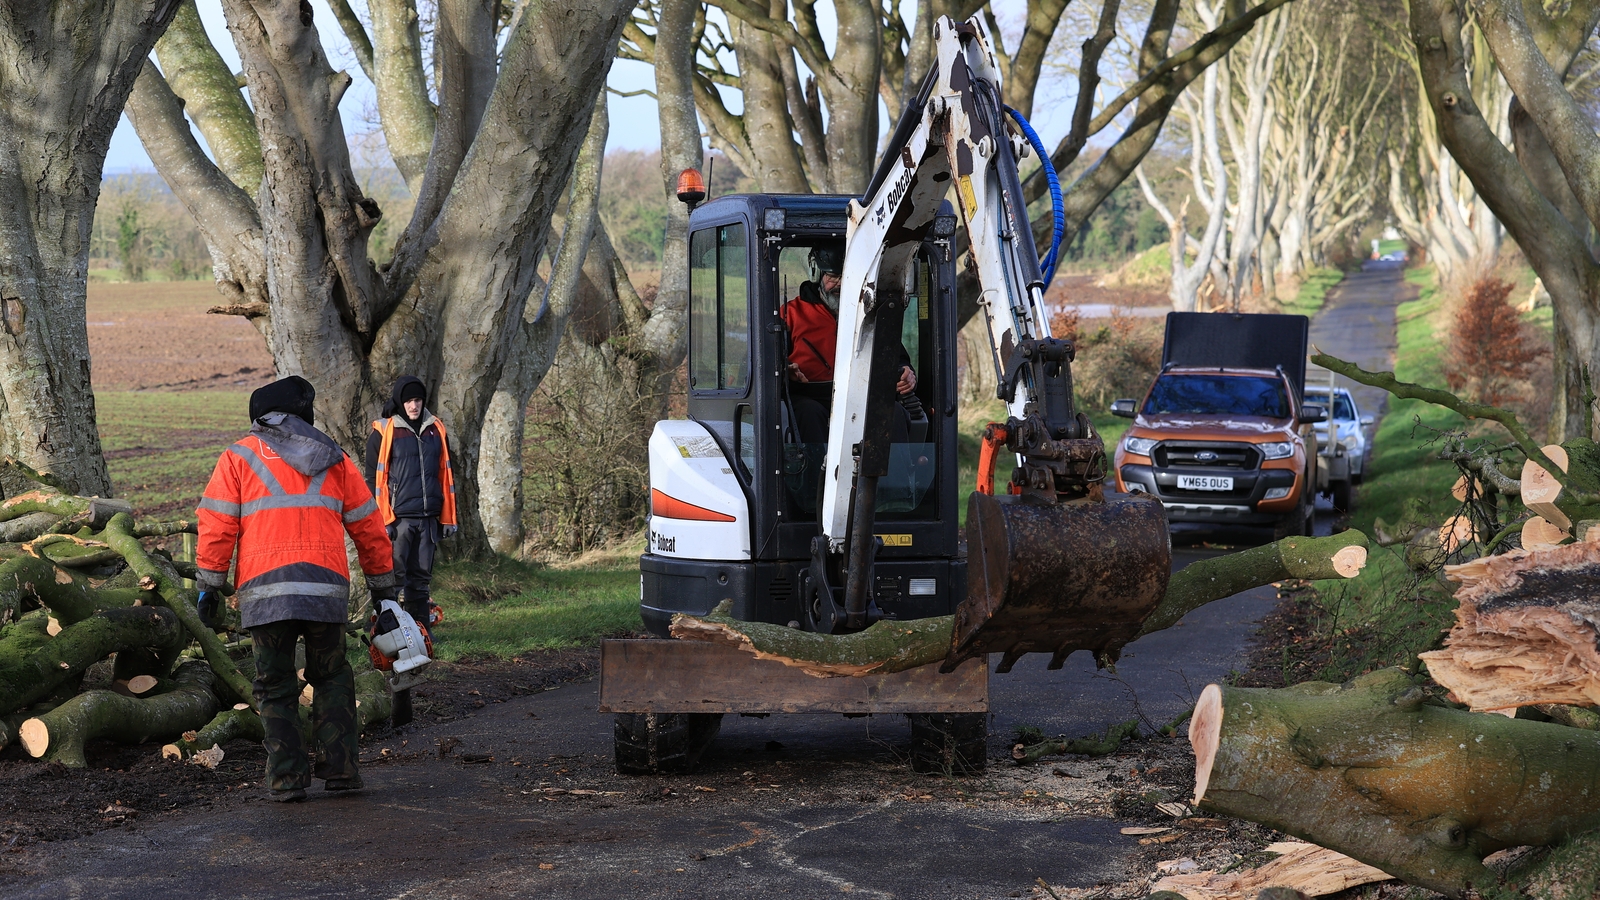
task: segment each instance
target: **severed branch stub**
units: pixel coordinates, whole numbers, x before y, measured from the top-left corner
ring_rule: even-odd
[[[742,621],[731,618],[731,603],[724,602],[706,616],[674,615],[670,633],[677,639],[726,643],[764,659],[772,659],[819,677],[889,674],[943,661],[950,650],[953,616],[901,621],[885,619],[856,634],[824,635],[768,623]],[[1321,538],[1292,537],[1223,557],[1197,562],[1171,575],[1164,598],[1142,624],[1139,636],[1172,626],[1190,612],[1206,604],[1258,586],[1293,578],[1315,580],[1354,577],[1366,563],[1368,538],[1361,531],[1352,530]]]

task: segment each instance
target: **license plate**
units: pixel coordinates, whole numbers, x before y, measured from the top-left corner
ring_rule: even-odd
[[[1177,488],[1184,489],[1210,491],[1228,491],[1233,489],[1233,477],[1216,476],[1177,475]]]

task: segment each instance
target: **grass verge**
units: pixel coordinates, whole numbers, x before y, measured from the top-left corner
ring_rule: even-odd
[[[1451,623],[1454,606],[1451,587],[1435,578],[1418,576],[1405,565],[1404,547],[1380,547],[1373,543],[1367,567],[1356,579],[1321,582],[1299,602],[1311,605],[1300,612],[1315,639],[1304,647],[1284,649],[1285,683],[1309,680],[1341,681],[1386,665],[1414,666],[1417,654],[1434,646]],[[1376,538],[1375,523],[1380,519],[1392,529],[1404,522],[1440,522],[1455,508],[1449,490],[1458,476],[1455,466],[1434,457],[1433,432],[1467,427],[1467,421],[1456,413],[1421,401],[1391,398],[1388,411],[1375,430],[1373,455],[1349,526]],[[1400,380],[1428,384],[1441,384],[1442,333],[1448,326],[1431,266],[1408,271],[1405,279],[1418,288],[1418,297],[1397,307],[1396,375]]]
[[[632,635],[643,630],[639,609],[639,570],[636,560],[615,561],[603,566],[559,570],[525,563],[499,556],[491,563],[456,561],[441,563],[435,571],[433,596],[445,611],[445,618],[433,635],[438,658],[449,661],[475,657],[509,658],[532,651],[593,647],[604,637]]]
[[[1318,268],[1307,273],[1294,299],[1283,305],[1283,312],[1289,314],[1314,315],[1322,306],[1330,289],[1344,278],[1344,274],[1341,270],[1333,268]]]

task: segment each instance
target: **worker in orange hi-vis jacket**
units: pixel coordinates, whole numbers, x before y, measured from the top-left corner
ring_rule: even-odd
[[[220,457],[198,509],[199,536],[197,562],[201,620],[211,623],[216,616],[220,593],[237,549],[236,593],[244,627],[253,635],[256,670],[253,693],[264,723],[268,786],[273,800],[302,801],[313,774],[331,791],[360,789],[354,673],[344,654],[349,584],[344,534],[352,538],[375,603],[397,596],[392,551],[378,507],[359,470],[333,440],[313,427],[314,388],[304,378],[292,375],[257,390],[250,398],[251,431]],[[313,689],[313,729],[318,762],[312,771],[301,739],[295,647],[302,638],[305,644],[305,677]]]

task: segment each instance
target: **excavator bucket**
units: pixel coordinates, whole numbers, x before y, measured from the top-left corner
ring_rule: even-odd
[[[1060,668],[1070,652],[1090,649],[1099,660],[1113,661],[1164,597],[1170,575],[1171,553],[1166,517],[1159,501],[1131,498],[1106,501],[1051,502],[1028,496],[971,494],[966,529],[968,556],[968,594],[956,612],[951,650],[940,671],[949,672],[966,659],[992,652],[1004,655],[997,672],[1006,672],[1026,652],[1052,653],[1050,669]]]

